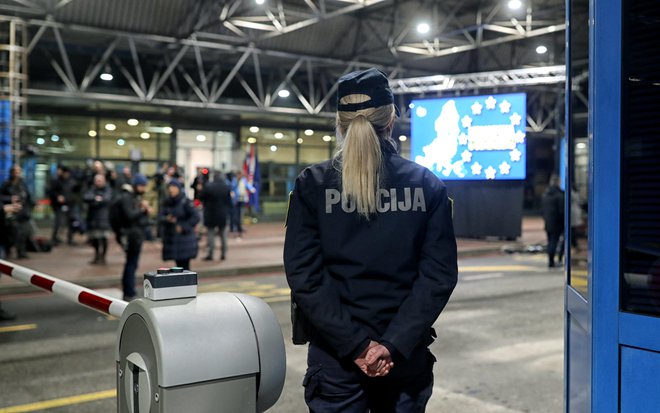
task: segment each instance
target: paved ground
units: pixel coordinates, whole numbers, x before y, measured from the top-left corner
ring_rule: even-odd
[[[215,261],[207,262],[200,259],[206,256],[206,241],[204,237],[200,242],[200,252],[198,258],[192,262],[192,268],[203,277],[279,271],[283,271],[282,258],[284,235],[284,227],[282,223],[262,223],[247,226],[247,232],[241,240],[230,238],[227,261],[219,261],[219,250],[215,251]],[[95,266],[88,264],[93,255],[93,249],[85,244],[85,239],[79,236],[77,246],[60,245],[49,253],[30,253],[30,259],[15,262],[17,264],[92,288],[106,288],[119,286],[125,256],[115,241],[111,240],[106,266]],[[524,218],[523,223],[523,236],[517,241],[458,239],[459,256],[463,257],[496,253],[508,245],[532,244],[544,241],[543,223],[541,218]],[[174,265],[172,261],[164,263],[161,259],[161,242],[146,242],[143,247],[138,274],[153,270],[164,265]],[[0,277],[0,295],[31,291],[31,288],[7,277]],[[49,229],[43,228],[40,233],[49,234]],[[137,283],[142,283],[139,275]]]
[[[436,382],[428,412],[481,413],[560,412],[562,408],[563,346],[563,272],[546,270],[544,257],[509,255],[462,259],[459,285],[447,308],[435,325],[440,337],[431,347],[439,360],[435,367]],[[0,413],[40,411],[57,412],[109,412],[115,410],[114,351],[117,321],[49,295],[34,294],[3,296],[3,305],[20,316],[14,323],[0,325]],[[305,347],[291,345],[288,293],[283,275],[279,272],[262,275],[203,279],[201,291],[238,291],[259,296],[269,302],[279,320],[285,336],[287,357],[287,379],[282,397],[270,411],[276,413],[305,412],[300,384],[305,368]]]

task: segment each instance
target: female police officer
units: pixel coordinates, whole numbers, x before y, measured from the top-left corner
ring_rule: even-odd
[[[284,255],[286,273],[294,301],[312,326],[308,354],[308,367],[304,381],[306,402],[311,412],[423,412],[431,394],[433,382],[432,369],[434,358],[428,349],[434,335],[432,325],[446,304],[457,282],[457,257],[450,203],[443,183],[428,170],[397,155],[391,136],[396,110],[386,76],[376,68],[347,74],[339,79],[338,90],[337,134],[340,147],[332,160],[306,168],[297,179],[291,196]]]

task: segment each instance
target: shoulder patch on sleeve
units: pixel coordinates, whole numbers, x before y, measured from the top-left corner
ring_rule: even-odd
[[[450,202],[451,209],[451,213],[452,219],[454,216],[454,199],[450,197],[448,197],[449,202]]]

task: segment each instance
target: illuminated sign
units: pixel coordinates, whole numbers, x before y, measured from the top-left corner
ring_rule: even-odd
[[[411,142],[412,160],[428,168],[443,180],[523,180],[526,175],[526,95],[522,93],[419,100],[411,101]]]

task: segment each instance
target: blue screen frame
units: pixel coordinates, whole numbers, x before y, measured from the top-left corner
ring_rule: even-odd
[[[514,93],[432,99],[411,100],[411,159],[426,167],[443,180],[524,180],[526,176],[526,93]]]

